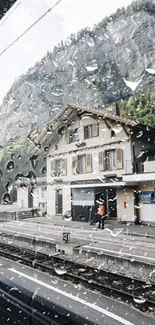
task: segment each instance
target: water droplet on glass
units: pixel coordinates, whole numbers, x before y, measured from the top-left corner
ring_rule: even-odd
[[[87,66],[86,69],[87,71],[92,72],[98,69],[98,66],[96,65],[94,66]]]
[[[133,256],[130,260],[131,262],[135,262],[133,261],[135,260]]]
[[[142,137],[143,133],[143,131],[140,131],[138,135],[137,134],[137,138],[138,138]]]
[[[7,311],[10,311],[11,313],[11,310],[8,306]]]
[[[155,279],[155,268],[154,270],[150,272],[149,277],[150,278],[152,278],[152,275]]]
[[[37,167],[38,161],[37,162],[38,155],[34,155],[30,157],[31,164],[34,169]]]
[[[43,167],[42,170],[42,174],[45,174],[47,169],[45,168],[47,167]]]
[[[65,212],[64,219],[66,221],[71,221],[72,220],[71,211],[70,212],[69,210]]]
[[[138,304],[144,304],[146,302],[146,298],[142,296],[136,296],[138,297],[134,296],[133,297],[134,302],[136,302]]]
[[[136,288],[133,292],[133,294],[132,292],[134,302],[138,304],[143,304],[145,303],[147,298],[146,299],[145,289],[140,288]]]
[[[118,133],[122,131],[122,126],[117,126],[115,129],[113,126],[113,131],[116,133]]]
[[[66,273],[67,272],[65,268],[63,266],[62,268],[58,267],[54,269],[56,270],[55,271],[58,275],[62,275]]]
[[[66,221],[72,221],[72,217],[70,216],[71,217],[67,216],[69,217],[65,216],[64,219]]]
[[[87,41],[88,46],[93,47],[95,45],[95,41],[94,43],[93,39],[89,39],[91,40]]]
[[[47,129],[47,134],[52,134],[53,132],[52,126],[48,126]]]
[[[110,236],[116,237],[120,235],[122,233],[123,229],[124,228],[120,229],[116,229],[116,231],[114,228],[113,232],[111,229],[107,228],[104,229],[112,235]]]
[[[14,162],[12,160],[8,162],[6,166],[6,168],[10,173],[14,168]]]
[[[57,284],[58,282],[58,280],[52,280],[51,281],[53,284]]]
[[[85,216],[81,215],[77,218],[81,221],[85,221]]]

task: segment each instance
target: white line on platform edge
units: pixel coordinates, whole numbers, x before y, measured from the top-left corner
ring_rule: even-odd
[[[107,252],[114,253],[118,254],[116,257],[123,257],[123,255],[129,256],[131,258],[136,257],[144,259],[149,260],[155,261],[155,258],[149,257],[138,255],[131,254],[123,252],[122,251],[119,255],[119,252],[120,251],[108,250],[110,249],[105,249],[98,247],[97,247],[90,245],[91,246],[87,245],[83,245],[81,248],[81,250],[88,249],[88,250],[93,249],[98,251],[98,250],[105,252],[105,251]]]
[[[57,293],[62,295],[77,302],[97,311],[115,320],[124,325],[136,325],[129,321],[105,309],[91,303],[80,298],[55,287],[48,284],[44,282],[34,278],[13,268],[11,268],[7,269],[33,282],[35,282],[40,285],[56,292]]]

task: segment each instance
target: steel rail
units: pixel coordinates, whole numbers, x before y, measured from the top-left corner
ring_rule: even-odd
[[[136,308],[141,310],[145,312],[151,308],[155,313],[155,283],[150,283],[148,286],[145,281],[140,280],[122,275],[103,270],[99,270],[94,267],[87,265],[68,260],[66,257],[58,256],[53,255],[51,256],[35,251],[28,249],[17,247],[4,243],[0,243],[0,256],[2,256],[17,262],[39,270],[60,278],[77,284],[81,284],[89,289],[94,290],[102,294],[113,297],[118,298],[128,303],[132,303]],[[145,297],[143,303],[135,303],[134,298],[133,292],[137,290],[142,293],[142,298]],[[58,274],[56,270],[58,268],[64,267],[64,274]]]

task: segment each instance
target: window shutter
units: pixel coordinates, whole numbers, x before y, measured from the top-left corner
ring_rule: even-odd
[[[116,151],[116,168],[119,169],[123,169],[123,150],[121,148],[117,148]]]
[[[65,141],[68,145],[70,142],[70,135],[68,129],[66,129],[65,136]]]
[[[77,174],[78,170],[77,171],[78,167],[78,158],[76,157],[72,157],[72,172],[73,174]]]
[[[91,173],[92,171],[92,154],[86,154],[86,171],[87,173]]]
[[[98,123],[94,124],[92,126],[92,133],[93,137],[95,137],[99,135],[99,127]]]
[[[98,157],[99,167],[99,171],[104,171],[106,168],[105,151],[101,151],[103,152],[99,152]]]
[[[56,176],[56,162],[57,161],[53,160],[51,162],[51,174],[50,172],[51,177],[52,177]]]
[[[62,160],[62,166],[63,176],[66,176],[67,174],[67,159],[66,158]]]

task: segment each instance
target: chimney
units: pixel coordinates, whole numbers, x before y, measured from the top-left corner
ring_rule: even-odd
[[[120,112],[118,103],[116,102],[115,106],[116,116],[120,116]]]

